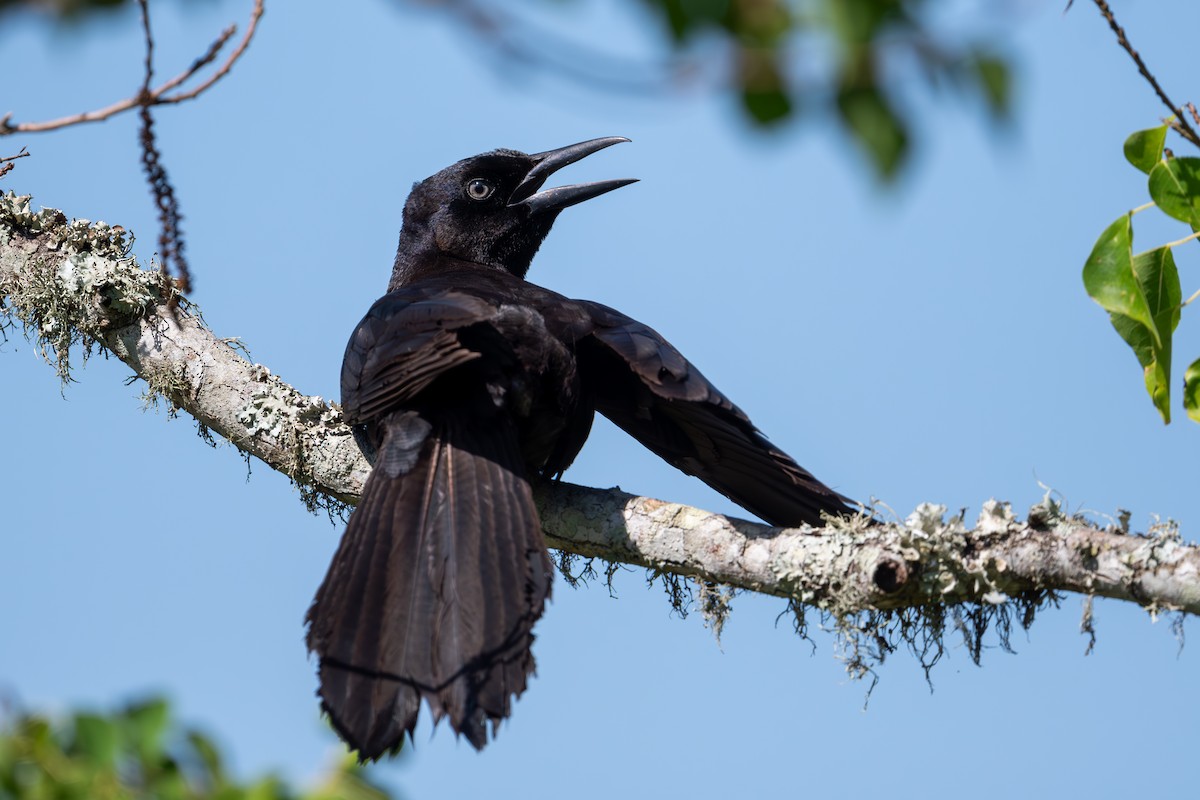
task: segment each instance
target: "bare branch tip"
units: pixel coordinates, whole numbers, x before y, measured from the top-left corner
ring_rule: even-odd
[[[198,69],[215,59],[217,53],[237,30],[237,25],[232,25],[226,29],[202,59],[198,60],[188,72],[179,80],[163,86],[158,93],[158,103],[163,104],[177,103],[197,97],[219,81],[228,73],[245,52],[256,32],[258,23],[264,12],[264,0],[256,0],[252,10],[250,20],[242,39],[226,59],[208,79],[193,89],[170,96],[165,96],[166,92],[187,80]]]
[[[20,158],[27,157],[30,155],[26,147],[23,146],[19,152],[12,156],[0,157],[0,163],[10,162]]]
[[[1092,0],[1095,4],[1113,32],[1120,47],[1126,51],[1138,68],[1139,72],[1155,92],[1161,101],[1176,116],[1176,121],[1169,123],[1180,135],[1195,146],[1200,147],[1200,137],[1183,116],[1182,109],[1171,101],[1155,77],[1149,70],[1139,53],[1134,49],[1123,28],[1116,19],[1106,0]],[[1196,122],[1200,126],[1200,119]]]
[[[231,39],[238,29],[236,24],[231,25],[222,32],[205,53],[198,58],[183,72],[151,90],[147,83],[138,94],[97,110],[79,113],[43,122],[11,124],[12,113],[5,114],[0,120],[0,136],[21,132],[30,133],[45,132],[83,123],[103,121],[134,108],[178,103],[199,96],[226,75],[248,47],[264,10],[264,0],[255,0],[247,30],[239,44],[226,60],[207,80],[194,89],[168,96],[168,93],[194,77],[199,70],[213,62],[226,43]],[[147,51],[147,68],[153,46],[147,20],[143,13]],[[146,0],[138,0],[146,12]]]

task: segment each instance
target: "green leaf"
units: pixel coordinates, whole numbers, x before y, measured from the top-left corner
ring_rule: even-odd
[[[1130,346],[1142,367],[1147,391],[1166,424],[1170,422],[1170,368],[1172,336],[1180,317],[1181,290],[1177,268],[1170,248],[1165,246],[1133,257],[1131,215],[1127,214],[1114,221],[1099,238],[1083,269],[1083,280],[1089,295],[1110,313],[1112,324],[1124,341]]]
[[[157,759],[162,751],[164,738],[169,724],[169,710],[167,702],[160,698],[153,698],[131,704],[120,713],[120,720],[133,747],[144,762],[149,762]]]
[[[1200,422],[1200,358],[1187,367],[1184,378],[1183,403],[1189,418],[1196,422]]]
[[[1126,158],[1134,167],[1147,174],[1151,172],[1155,166],[1161,162],[1167,134],[1168,126],[1163,125],[1158,127],[1138,131],[1130,135],[1124,143],[1124,154]]]
[[[1142,286],[1152,313],[1158,344],[1146,327],[1126,316],[1114,313],[1110,315],[1114,327],[1131,348],[1143,368],[1146,389],[1165,424],[1170,422],[1170,384],[1172,335],[1180,319],[1181,291],[1177,269],[1170,248],[1163,247],[1135,256],[1133,265],[1135,275]]]
[[[1187,157],[1170,159],[1156,164],[1150,172],[1148,186],[1151,197],[1161,210],[1172,217],[1194,226],[1200,226],[1200,158]]]
[[[907,153],[908,137],[904,125],[877,88],[873,86],[867,88],[846,87],[841,90],[837,98],[838,108],[843,121],[871,158],[878,172],[885,178],[893,178]]]
[[[116,725],[108,718],[93,713],[76,713],[73,723],[74,734],[72,750],[93,766],[100,768],[108,768],[115,763],[120,744],[119,731]]]
[[[757,124],[768,125],[781,121],[789,116],[792,111],[792,103],[786,94],[778,90],[757,90],[747,89],[742,92],[741,98],[743,106]]]
[[[213,783],[223,783],[225,779],[220,753],[215,744],[207,737],[198,731],[189,729],[185,733],[186,740],[195,758],[206,771],[205,779]]]
[[[284,785],[276,776],[268,775],[247,787],[245,794],[246,800],[282,800],[286,797],[287,789]]]
[[[681,0],[662,0],[662,9],[672,36],[676,43],[682,42],[687,36],[691,27],[691,22]]]
[[[787,89],[786,80],[775,52],[767,48],[745,47],[739,51],[739,80],[741,87],[741,98],[743,106],[755,122],[764,126],[779,122],[792,114],[792,104]]]
[[[242,785],[220,777],[220,758],[211,742],[193,731],[172,723],[166,702],[152,699],[112,714],[74,713],[67,724],[52,723],[46,717],[30,713],[12,720],[0,718],[0,799],[17,798],[32,800],[318,800],[387,800],[389,794],[373,784],[351,754],[321,778],[313,790],[301,793],[276,776],[269,775]],[[146,761],[143,751],[156,740],[162,745],[152,747],[153,757]]]
[[[331,767],[320,788],[303,796],[300,800],[388,800],[389,796],[383,789],[372,783],[366,770],[351,753],[346,753],[339,763]]]
[[[1003,119],[1008,116],[1011,108],[1012,84],[1011,73],[1007,62],[999,57],[979,53],[973,60],[971,65],[988,106],[989,111],[995,119]]]
[[[1132,236],[1131,215],[1127,213],[1108,226],[1098,239],[1083,269],[1083,280],[1087,293],[1108,312],[1125,316],[1145,327],[1156,340],[1155,344],[1160,346],[1157,328],[1143,289],[1134,273],[1134,261],[1132,251]]]
[[[1161,341],[1168,346],[1172,334],[1178,325],[1181,313],[1182,293],[1178,270],[1173,257],[1173,250],[1168,246],[1164,246],[1134,256],[1134,271],[1143,290]]]
[[[649,5],[656,8],[663,15],[674,44],[679,46],[703,28],[721,24],[729,10],[729,0],[648,0]]]
[[[153,800],[196,800],[197,796],[194,787],[190,787],[184,775],[177,770],[170,770],[156,773],[147,777],[147,782],[151,788]]]

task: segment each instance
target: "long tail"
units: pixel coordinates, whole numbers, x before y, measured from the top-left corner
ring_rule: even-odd
[[[336,730],[366,760],[397,749],[414,728],[423,697],[436,721],[448,716],[452,729],[479,750],[488,741],[487,722],[495,726],[510,713],[512,695],[521,695],[534,668],[532,629],[550,593],[551,569],[514,429],[510,424],[453,419],[428,421],[411,412],[387,419],[379,457],[308,615],[308,648],[319,657],[320,698]]]

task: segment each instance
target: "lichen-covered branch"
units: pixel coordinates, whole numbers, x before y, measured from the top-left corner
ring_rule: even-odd
[[[142,271],[128,253],[127,235],[122,228],[80,220],[68,222],[63,213],[48,209],[33,213],[27,196],[0,195],[0,325],[21,323],[65,381],[70,377],[70,349],[77,348],[85,358],[98,346],[127,363],[147,383],[149,397],[163,397],[176,409],[184,409],[201,424],[294,480],[310,502],[326,499],[353,503],[369,470],[336,407],[319,397],[303,395],[274,376],[267,368],[246,360],[233,340],[218,339],[186,302],[172,303],[177,290],[159,271]]]
[[[1017,520],[1006,505],[989,500],[973,529],[938,506],[921,506],[907,520],[881,524],[865,519],[832,521],[825,529],[778,530],[682,506],[620,493],[556,483],[539,487],[537,499],[550,545],[572,554],[646,566],[660,573],[694,577],[706,586],[718,584],[780,596],[846,620],[860,614],[964,604],[1004,608],[1009,598],[1045,596],[1050,591],[1070,591],[1136,602],[1151,609],[1200,613],[1200,547],[1184,544],[1173,525],[1165,524],[1143,536],[1115,528],[1102,529],[1066,514],[1048,499],[1034,508],[1027,520]],[[201,424],[293,479],[311,504],[354,503],[368,470],[336,405],[295,390],[261,365],[250,363],[230,341],[216,337],[186,302],[171,307],[175,290],[156,272],[140,270],[129,254],[123,229],[81,220],[70,222],[57,210],[31,211],[28,197],[0,196],[0,328],[20,324],[65,379],[70,373],[69,350],[87,354],[99,346],[122,360],[147,382],[150,392],[194,416]]]
[[[1008,505],[988,500],[972,530],[958,517],[947,517],[945,506],[923,505],[902,522],[874,524],[865,519],[832,522],[827,528],[782,530],[618,491],[559,485],[539,494],[539,506],[551,546],[590,556],[630,563],[784,597],[843,616],[868,609],[886,610],[930,604],[973,603],[1002,604],[1012,596],[1050,590],[1076,592],[1136,602],[1157,609],[1200,613],[1200,547],[1184,544],[1174,524],[1163,524],[1146,536],[1100,528],[1066,515],[1049,498],[1033,509],[1029,520],[1017,520]]]

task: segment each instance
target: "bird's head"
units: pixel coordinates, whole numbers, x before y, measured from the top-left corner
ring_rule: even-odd
[[[407,199],[395,269],[390,289],[401,285],[433,257],[446,256],[500,268],[523,278],[538,248],[563,209],[636,181],[632,179],[607,180],[559,187],[539,191],[551,174],[563,167],[614,144],[630,140],[621,137],[604,137],[533,155],[503,148],[465,159],[416,184]]]

